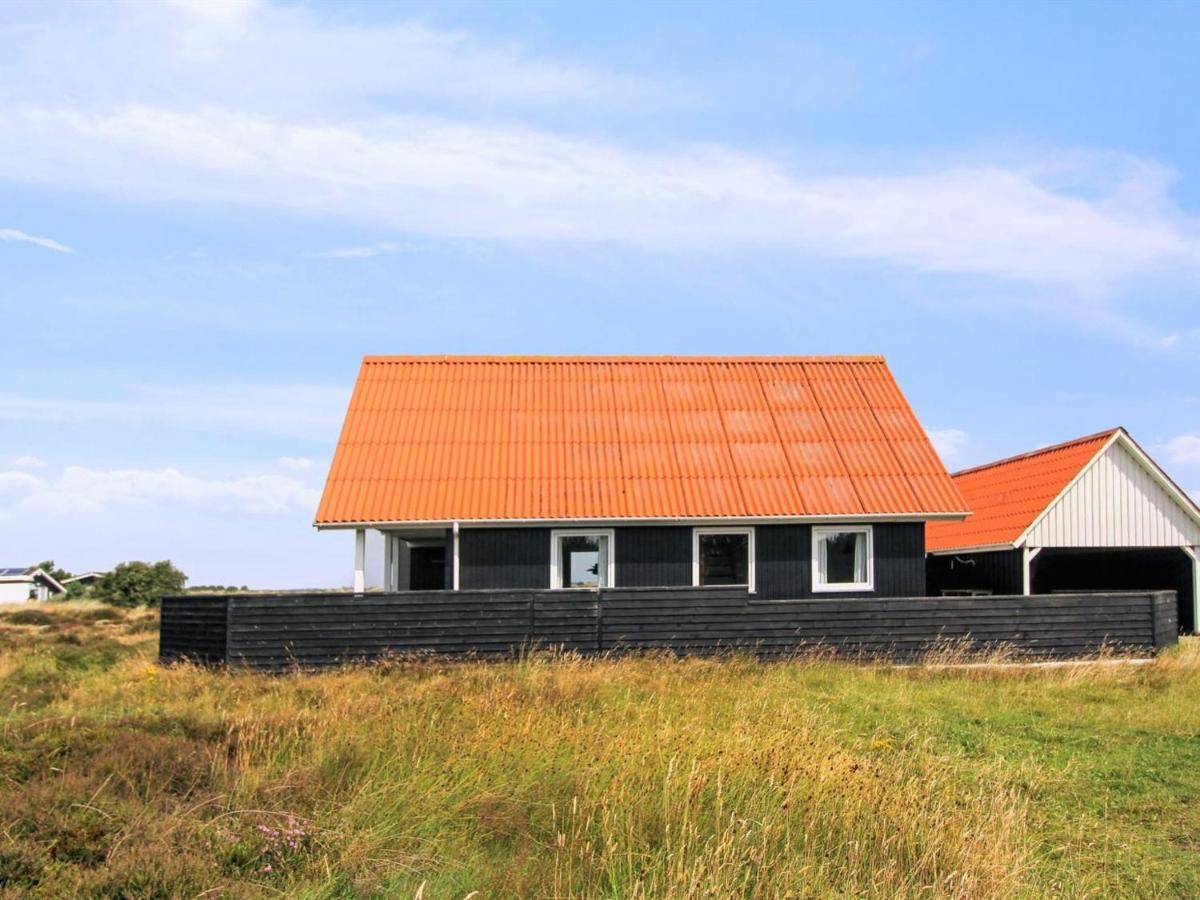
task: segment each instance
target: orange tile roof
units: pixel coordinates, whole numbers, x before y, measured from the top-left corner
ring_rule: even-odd
[[[929,523],[926,530],[926,550],[931,551],[1013,544],[1120,428],[1109,430],[953,474],[954,481],[973,513],[965,521]]]
[[[316,517],[318,526],[347,523],[906,515],[962,515],[966,507],[881,357],[366,357],[363,362]]]

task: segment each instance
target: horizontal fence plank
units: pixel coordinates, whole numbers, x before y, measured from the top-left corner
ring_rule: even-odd
[[[570,594],[540,591],[417,592],[396,594],[245,594],[193,596],[164,599],[159,654],[163,660],[193,659],[270,670],[317,667],[396,656],[451,655],[510,656],[538,648],[556,647],[576,651],[703,653],[744,652],[775,658],[826,648],[854,656],[907,658],[948,647],[984,652],[1001,646],[1017,655],[1060,657],[1093,653],[1105,646],[1148,653],[1175,641],[1176,605],[1173,592],[1157,592],[949,598],[829,598],[794,600],[759,600],[742,589],[655,588],[606,590]]]

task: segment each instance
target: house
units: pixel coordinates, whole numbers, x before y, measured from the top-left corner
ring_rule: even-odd
[[[956,473],[953,480],[974,513],[967,520],[931,522],[927,532],[929,590],[934,594],[1013,594],[1160,589],[1177,591],[1180,630],[1195,631],[1200,600],[1200,508],[1121,427]]]
[[[364,358],[316,517],[316,528],[355,531],[355,592],[365,590],[366,531],[383,533],[384,590],[556,590],[640,587],[742,586],[759,599],[925,596],[925,523],[962,520],[968,509],[881,357],[425,357]]]
[[[97,581],[109,573],[94,571],[89,571],[63,580],[62,584],[67,587],[77,583],[82,588],[91,588]]]
[[[0,603],[17,603],[48,599],[52,596],[65,594],[66,588],[41,568],[31,567],[8,567],[0,569]]]

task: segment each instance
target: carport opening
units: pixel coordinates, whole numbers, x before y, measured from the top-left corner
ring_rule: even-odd
[[[1086,591],[1112,591],[1173,590],[1177,592],[1179,629],[1185,633],[1195,632],[1192,559],[1180,548],[1108,549],[1069,549],[1043,548],[1032,561],[1032,593],[1043,593]]]

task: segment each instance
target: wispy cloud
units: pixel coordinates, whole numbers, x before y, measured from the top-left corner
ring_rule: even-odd
[[[118,399],[102,400],[0,394],[0,421],[62,423],[67,422],[162,426],[192,430],[271,434],[327,441],[340,426],[349,392],[344,388],[299,384],[294,385],[164,388],[131,392]]]
[[[303,471],[312,468],[315,464],[313,460],[305,457],[293,457],[286,456],[279,458],[278,463],[282,468],[292,471]]]
[[[143,468],[99,469],[69,465],[56,478],[39,478],[24,472],[0,472],[0,515],[18,515],[29,509],[43,516],[59,512],[92,512],[111,509],[115,506],[161,505],[172,504],[251,514],[277,514],[314,511],[320,492],[291,477],[274,474],[259,474],[223,479],[208,479],[186,474],[174,468]]]
[[[484,40],[466,31],[435,28],[418,21],[364,24],[340,10],[242,0],[179,0],[169,4],[106,3],[46,5],[46,15],[5,30],[0,19],[0,98],[47,101],[68,97],[81,106],[107,104],[116,95],[136,102],[247,108],[276,113],[303,110],[329,115],[388,106],[390,102],[434,99],[468,108],[494,111],[500,105],[524,108],[598,106],[613,110],[647,109],[688,99],[678,89],[650,80],[535,54],[515,41]]]
[[[32,235],[16,229],[6,228],[0,228],[0,240],[7,241],[24,242],[62,253],[72,253],[71,248],[49,238]]]
[[[15,458],[11,461],[11,465],[20,468],[42,468],[46,466],[46,462],[38,457],[30,455],[26,455]]]
[[[1182,464],[1200,463],[1200,436],[1190,435],[1181,435],[1173,438],[1166,443],[1165,448],[1169,461],[1173,463]]]
[[[398,117],[338,125],[290,123],[225,111],[183,113],[143,106],[92,115],[62,108],[26,107],[0,114],[0,170],[12,178],[182,203],[290,207],[303,213],[385,225],[411,233],[439,237],[609,242],[662,248],[775,247],[835,257],[873,259],[920,270],[986,275],[1102,293],[1130,280],[1168,272],[1200,273],[1197,225],[1172,207],[1163,170],[1146,162],[1108,160],[1102,173],[1080,168],[1076,178],[1092,178],[1093,195],[1063,190],[1036,169],[969,164],[936,171],[813,177],[766,158],[708,145],[646,151],[526,129],[457,123],[428,117]],[[345,250],[346,256],[385,251],[378,246]]]
[[[968,433],[956,428],[947,427],[929,429],[927,433],[931,442],[941,458],[944,464],[948,464],[957,457],[968,441]]]
[[[395,242],[377,242],[372,244],[353,247],[340,248],[315,254],[317,257],[332,259],[358,259],[398,253],[405,249],[408,245]]]

